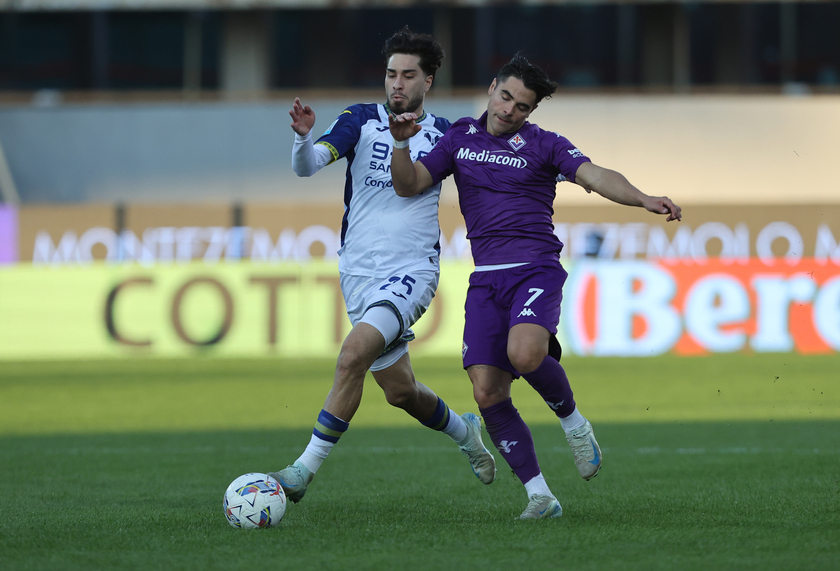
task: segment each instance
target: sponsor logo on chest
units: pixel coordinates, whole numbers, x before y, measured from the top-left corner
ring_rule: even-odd
[[[468,147],[461,147],[456,153],[455,160],[467,161],[481,163],[495,164],[520,169],[524,169],[529,165],[526,159],[513,153],[512,151],[502,150],[489,151],[485,149],[477,151],[473,150]]]

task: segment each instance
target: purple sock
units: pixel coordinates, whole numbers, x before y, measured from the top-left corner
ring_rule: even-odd
[[[484,420],[487,431],[496,447],[522,483],[526,483],[541,472],[534,448],[532,436],[529,429],[520,416],[517,410],[513,405],[511,398],[489,407],[479,410]]]
[[[526,380],[540,395],[552,409],[558,417],[563,418],[574,412],[576,405],[573,397],[573,393],[565,371],[559,362],[547,356],[538,369],[523,376]]]

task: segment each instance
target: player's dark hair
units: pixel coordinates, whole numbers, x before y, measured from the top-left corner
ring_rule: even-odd
[[[445,55],[442,47],[429,34],[417,33],[411,31],[407,25],[385,41],[382,51],[386,65],[393,54],[402,54],[415,55],[419,57],[419,66],[425,74],[434,77]]]
[[[529,62],[521,53],[517,53],[508,63],[503,66],[496,76],[497,84],[502,82],[510,77],[514,77],[520,80],[526,88],[532,91],[536,94],[536,98],[535,105],[545,98],[550,98],[556,89],[557,85],[550,80],[546,72],[539,67]]]

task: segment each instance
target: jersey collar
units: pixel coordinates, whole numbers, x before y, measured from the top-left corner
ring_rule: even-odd
[[[480,126],[483,130],[487,131],[487,121],[488,113],[486,110],[479,118],[477,121],[479,128]]]
[[[416,123],[421,123],[428,116],[424,108],[424,111],[422,115],[416,119]],[[393,114],[390,109],[388,102],[386,101],[384,105],[386,111],[389,115],[393,115]]]

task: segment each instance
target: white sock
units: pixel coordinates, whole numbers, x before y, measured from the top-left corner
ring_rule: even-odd
[[[460,444],[467,436],[467,427],[462,418],[451,409],[449,409],[449,420],[446,426],[440,431],[448,435],[456,442]]]
[[[335,444],[319,438],[313,434],[308,445],[298,460],[302,464],[312,473],[315,474]]]
[[[524,484],[528,499],[535,495],[545,495],[554,497],[549,488],[542,474],[541,473],[536,476]]]
[[[564,430],[567,435],[574,430],[581,427],[585,424],[586,420],[580,413],[577,408],[569,415],[560,419],[561,426]]]

